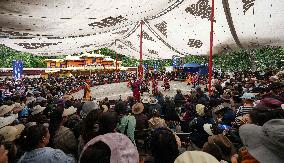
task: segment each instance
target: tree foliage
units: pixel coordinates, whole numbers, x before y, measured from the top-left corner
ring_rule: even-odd
[[[258,70],[263,70],[269,68],[273,69],[280,68],[284,68],[284,48],[262,48],[260,49],[240,50],[236,51],[228,52],[224,54],[214,55],[213,58],[213,65],[216,69],[220,69],[224,71],[234,71],[239,70],[239,71],[252,69],[254,67]],[[12,61],[20,59],[24,61],[24,67],[45,67],[43,60],[48,57],[36,56],[29,53],[17,51],[5,46],[0,44],[0,57],[1,61],[0,63],[0,67],[12,67]],[[129,67],[135,67],[139,65],[139,60],[133,57],[129,57],[122,54],[118,54],[113,50],[106,48],[102,48],[100,49],[94,50],[94,52],[109,56],[115,59],[117,54],[118,60],[122,61],[122,66]],[[208,56],[187,55],[181,58],[178,64],[181,65],[184,63],[192,62],[205,65],[208,63]],[[162,69],[168,66],[172,66],[172,59],[156,60],[150,59],[152,60],[143,60],[143,64],[148,64],[149,67],[153,67],[155,63],[158,65],[158,69]],[[54,58],[65,58],[60,56],[58,57],[51,57]]]

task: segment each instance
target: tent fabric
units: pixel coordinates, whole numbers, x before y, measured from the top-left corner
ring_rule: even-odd
[[[197,68],[202,66],[196,63],[187,63],[183,65],[184,69],[185,67],[192,68]]]
[[[125,0],[121,1],[113,0],[82,0],[78,1],[70,0],[63,0],[59,1],[53,0],[28,0],[22,1],[0,0],[0,43],[20,51],[30,52],[36,55],[45,55],[49,56],[58,55],[65,55],[89,51],[103,47],[107,47],[125,55],[139,58],[139,51],[140,23],[143,19],[143,55],[144,59],[170,59],[174,56],[193,55],[207,55],[209,52],[209,42],[211,6],[211,0]],[[228,51],[242,48],[275,47],[283,46],[284,40],[284,0],[219,0],[215,2],[214,33],[213,52],[218,54]]]

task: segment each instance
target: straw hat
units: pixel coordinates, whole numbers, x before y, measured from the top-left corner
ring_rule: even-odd
[[[20,134],[21,134],[25,127],[23,124],[18,124],[20,125],[12,126],[6,126],[0,129],[0,134],[4,136],[4,142],[9,142],[13,141],[18,138],[19,138]]]
[[[41,107],[40,105],[36,105],[32,110],[32,111],[31,115],[35,115],[40,113],[45,110],[46,107]]]
[[[4,127],[11,124],[12,123],[16,120],[17,117],[18,119],[18,115],[16,114],[12,114],[14,115],[11,115],[7,117],[0,117],[0,128]]]
[[[67,109],[64,109],[62,116],[65,117],[73,114],[76,113],[77,109],[78,108],[76,108],[72,106]]]
[[[73,97],[72,95],[64,95],[63,98],[65,101],[71,100]]]
[[[178,156],[174,162],[175,163],[219,163],[219,162],[216,158],[209,154],[205,152],[199,151],[187,151],[182,154]]]
[[[9,105],[11,106],[7,105],[2,105],[0,108],[0,116],[3,116],[7,113],[11,112],[13,110],[14,106],[15,105]]]
[[[137,103],[133,105],[132,108],[132,113],[134,114],[138,114],[142,113],[144,109],[144,105],[141,103]]]
[[[17,113],[21,111],[25,106],[24,104],[16,103],[14,104],[13,113]]]

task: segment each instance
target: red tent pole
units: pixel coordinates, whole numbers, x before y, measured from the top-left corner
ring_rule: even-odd
[[[140,26],[141,26],[140,37],[140,63],[138,71],[139,71],[139,79],[142,80],[143,76],[142,60],[142,34],[143,36],[142,31],[143,21],[141,21]]]
[[[208,78],[209,86],[208,91],[209,89],[209,95],[211,92],[212,87],[211,85],[212,81],[211,83],[212,79],[212,69],[213,61],[212,63],[213,43],[213,39],[214,23],[214,0],[212,0],[211,18],[211,24],[210,39],[210,47],[209,62],[208,67],[209,71],[209,75]]]

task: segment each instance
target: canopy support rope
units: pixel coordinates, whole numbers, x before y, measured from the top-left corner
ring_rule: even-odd
[[[141,26],[140,37],[140,63],[138,71],[139,71],[139,78],[141,81],[143,77],[143,73],[142,60],[142,41],[143,33],[142,29],[143,25],[143,21],[141,21],[140,26]]]
[[[208,66],[209,70],[208,80],[209,84],[209,89],[208,87],[209,94],[211,93],[212,75],[212,67],[213,63],[212,60],[213,56],[212,58],[213,52],[213,41],[214,25],[214,0],[212,0],[211,16],[211,24],[210,39],[210,47],[209,62]]]

